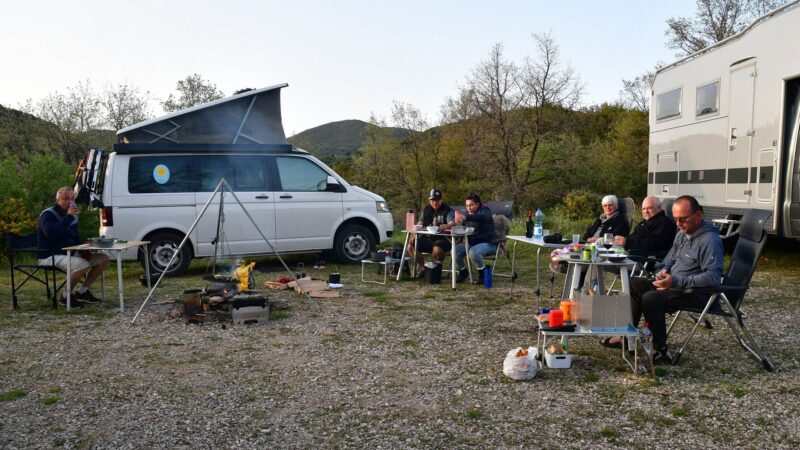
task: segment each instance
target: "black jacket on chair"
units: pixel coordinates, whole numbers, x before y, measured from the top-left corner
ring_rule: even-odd
[[[669,250],[672,246],[677,228],[675,222],[667,217],[663,210],[648,220],[643,220],[637,224],[633,231],[627,239],[625,246],[626,250],[633,250],[663,257]]]
[[[599,216],[592,225],[588,228],[583,237],[584,241],[594,236],[602,237],[606,233],[611,233],[615,236],[622,236],[627,237],[629,233],[629,225],[624,214],[618,212],[611,218],[603,222]]]

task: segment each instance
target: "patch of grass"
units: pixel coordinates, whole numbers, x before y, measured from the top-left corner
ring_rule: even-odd
[[[655,373],[656,377],[663,377],[667,375],[668,374],[668,370],[665,368],[661,367],[657,367],[655,370]]]
[[[0,393],[0,402],[11,401],[27,396],[27,392],[21,389],[14,389],[12,390]]]
[[[669,417],[662,416],[658,416],[660,417],[655,418],[655,423],[662,426],[674,426],[677,422],[673,419]]]
[[[58,437],[60,438],[55,438],[53,441],[53,447],[62,447],[66,444],[66,440],[67,439],[63,438]]]
[[[608,439],[614,439],[618,438],[620,434],[619,431],[613,428],[609,427],[604,427],[600,432],[600,436],[601,436]]]
[[[60,393],[62,389],[60,387],[56,386],[49,388],[48,392],[52,394],[55,394]]]
[[[646,422],[648,419],[648,415],[641,411],[636,410],[638,411],[633,411],[628,414],[628,418],[632,423],[636,424],[640,424]]]
[[[414,339],[407,339],[400,342],[405,347],[417,349],[415,348],[419,348],[420,345],[418,341]]]
[[[589,373],[584,376],[584,381],[591,383],[597,382],[600,380],[600,376],[597,374],[593,373]]]
[[[366,297],[367,297],[375,299],[381,299],[385,298],[387,294],[386,291],[367,291],[362,294]]]
[[[673,407],[671,410],[672,415],[678,417],[684,417],[688,415],[689,411],[689,407],[687,406],[676,406],[678,407]]]
[[[482,418],[484,414],[483,413],[480,409],[476,408],[471,408],[471,409],[467,411],[467,417],[471,419],[478,419]]]
[[[55,395],[51,395],[47,397],[45,397],[41,402],[45,405],[51,405],[56,403],[61,400],[61,398]]]
[[[755,419],[755,423],[760,426],[770,426],[773,424],[772,420],[764,417],[759,417]]]
[[[739,387],[731,387],[731,392],[736,398],[740,398],[746,395],[746,391],[743,389]]]
[[[279,320],[288,318],[290,315],[288,311],[284,310],[271,310],[270,313],[270,317],[269,315],[270,320]]]

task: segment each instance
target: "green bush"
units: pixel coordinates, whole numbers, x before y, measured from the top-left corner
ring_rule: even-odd
[[[597,194],[586,190],[573,190],[566,195],[562,206],[563,210],[560,215],[569,220],[574,221],[582,219],[592,219],[599,215],[601,211],[601,205],[602,195]]]

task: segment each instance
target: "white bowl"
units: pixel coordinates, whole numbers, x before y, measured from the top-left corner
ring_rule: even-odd
[[[415,225],[415,230],[418,231],[422,231],[424,229],[423,225],[419,224]]]
[[[439,230],[438,226],[428,226],[427,229],[428,232],[433,233],[437,233]]]
[[[466,227],[465,232],[465,234],[470,234],[474,232],[475,230],[475,228],[473,227]]]
[[[451,229],[451,233],[457,235],[461,234],[465,234],[466,230],[466,228],[462,226],[455,226]]]

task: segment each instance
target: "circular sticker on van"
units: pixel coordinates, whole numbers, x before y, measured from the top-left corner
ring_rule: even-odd
[[[159,184],[166,184],[169,180],[170,176],[170,172],[167,166],[163,164],[159,164],[154,168],[153,173],[153,177],[155,181]]]

